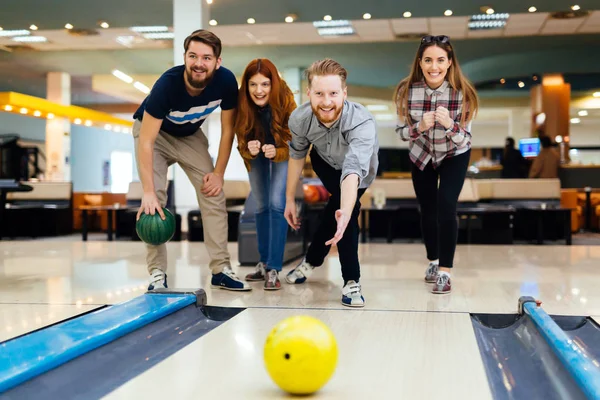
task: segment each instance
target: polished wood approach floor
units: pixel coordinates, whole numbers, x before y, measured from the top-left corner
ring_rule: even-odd
[[[426,262],[423,246],[416,244],[367,244],[360,247],[363,293],[367,301],[365,309],[348,309],[340,304],[342,279],[337,254],[333,250],[325,263],[304,286],[283,284],[283,289],[275,292],[264,292],[261,283],[252,283],[252,292],[232,292],[210,288],[210,273],[203,243],[169,243],[169,287],[174,288],[205,287],[210,305],[249,308],[232,319],[113,392],[107,398],[131,398],[133,394],[151,398],[179,398],[266,399],[286,397],[270,380],[263,365],[262,351],[266,335],[277,322],[290,315],[314,315],[328,324],[335,334],[340,351],[338,368],[329,383],[314,397],[325,399],[359,397],[427,399],[442,395],[446,399],[487,399],[491,396],[468,313],[516,313],[518,297],[528,295],[542,300],[544,309],[550,314],[600,316],[600,301],[598,271],[600,264],[600,246],[459,246],[456,253],[452,295],[433,295],[422,279]],[[138,242],[72,241],[0,241],[0,342],[108,304],[118,303],[143,294],[147,286],[144,246]],[[234,269],[242,277],[254,268],[234,265]],[[232,261],[237,261],[237,244],[230,243]],[[293,266],[295,262],[283,268],[285,273]],[[236,383],[214,385],[215,381]]]

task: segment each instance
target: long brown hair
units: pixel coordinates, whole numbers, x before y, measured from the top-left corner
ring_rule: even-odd
[[[271,124],[271,131],[275,139],[276,148],[286,144],[291,138],[288,126],[289,116],[296,107],[293,93],[286,83],[280,76],[274,64],[269,59],[253,59],[247,66],[243,74],[239,92],[235,131],[238,137],[238,148],[246,148],[248,140],[260,140],[264,145],[264,133],[258,118],[258,108],[252,100],[248,91],[248,82],[255,74],[260,74],[271,80],[271,88],[269,99],[272,117]]]
[[[419,64],[425,49],[431,46],[438,46],[447,52],[448,58],[451,62],[446,78],[453,89],[461,91],[463,96],[462,103],[461,120],[460,125],[465,127],[467,123],[475,117],[479,107],[479,100],[475,88],[463,74],[452,46],[449,40],[444,42],[437,40],[433,40],[421,44],[415,57],[409,76],[402,80],[398,85],[395,90],[393,98],[397,108],[397,114],[405,119],[409,123],[414,123],[410,117],[408,106],[408,101],[410,84],[424,80],[424,76]]]

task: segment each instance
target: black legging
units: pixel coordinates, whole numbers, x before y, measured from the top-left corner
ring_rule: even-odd
[[[337,222],[335,218],[335,212],[340,208],[341,196],[341,189],[340,182],[342,170],[336,170],[323,160],[313,148],[310,154],[313,169],[327,190],[331,195],[320,217],[319,226],[315,232],[305,258],[307,262],[314,266],[321,266],[332,245],[325,245],[325,243],[334,236],[337,229]],[[366,189],[358,189],[357,198],[347,227],[342,238],[337,244],[344,285],[350,280],[359,281],[360,277],[360,267],[358,254],[359,234],[358,218],[361,206],[360,199]]]
[[[415,192],[420,206],[421,224],[428,260],[439,260],[440,267],[452,268],[458,235],[457,204],[459,196],[463,186],[470,158],[470,150],[460,155],[444,159],[438,168],[434,169],[430,161],[422,172],[412,163],[412,179]]]

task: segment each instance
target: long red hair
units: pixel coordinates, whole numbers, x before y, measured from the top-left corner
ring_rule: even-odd
[[[269,59],[253,59],[247,66],[243,74],[239,94],[235,130],[238,140],[238,148],[245,149],[249,140],[260,140],[264,144],[264,132],[258,116],[258,108],[251,98],[248,89],[248,82],[255,74],[260,74],[271,80],[271,89],[269,97],[269,103],[272,115],[271,130],[275,140],[276,147],[286,146],[291,137],[288,125],[289,116],[296,107],[293,93],[286,83],[279,75],[277,68]]]

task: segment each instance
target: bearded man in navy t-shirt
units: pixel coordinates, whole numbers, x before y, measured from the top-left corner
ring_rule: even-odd
[[[137,218],[144,212],[153,215],[157,211],[164,220],[163,208],[166,204],[167,168],[177,162],[189,178],[196,191],[204,229],[204,241],[210,257],[210,267],[212,274],[211,286],[231,290],[250,290],[249,286],[238,278],[231,269],[230,256],[227,247],[228,230],[225,197],[222,190],[224,172],[230,156],[234,135],[233,126],[238,93],[238,84],[233,73],[221,65],[221,40],[210,31],[196,30],[184,40],[184,64],[169,69],[157,80],[149,94],[135,113],[133,131],[137,164],[144,193]],[[147,265],[150,276],[149,290],[167,287],[167,253],[166,244],[157,246],[147,245]],[[208,151],[208,140],[201,128],[204,121],[217,107],[221,107],[221,138],[218,157],[214,167]]]

